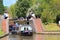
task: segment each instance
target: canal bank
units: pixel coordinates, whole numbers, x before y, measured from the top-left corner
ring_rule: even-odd
[[[9,35],[9,33],[7,33],[2,35],[1,34],[0,39],[5,37]]]

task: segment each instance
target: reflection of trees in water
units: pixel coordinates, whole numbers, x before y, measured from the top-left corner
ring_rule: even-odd
[[[9,35],[9,40],[20,40],[20,36],[16,35]]]
[[[26,36],[14,35],[9,35],[9,40],[33,40],[33,36]]]
[[[22,35],[21,40],[33,40],[33,36],[23,36]]]
[[[60,40],[60,35],[57,34],[57,35],[52,34],[54,35],[44,35],[36,34],[32,36],[26,36],[14,35],[10,35],[1,39],[0,40]]]

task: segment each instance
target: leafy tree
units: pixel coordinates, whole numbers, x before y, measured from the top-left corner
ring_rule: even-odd
[[[54,22],[56,20],[56,16],[60,13],[59,10],[60,12],[59,6],[59,4],[57,0],[39,0],[41,1],[38,0],[38,1],[40,5],[37,9],[34,9],[36,14],[36,15],[40,15],[41,13],[41,18],[43,22]],[[57,3],[58,5],[56,5]],[[56,1],[57,1],[57,2],[56,3]]]
[[[18,18],[22,17],[26,17],[26,14],[28,10],[29,7],[30,9],[30,4],[31,6],[30,1],[31,0],[18,0],[16,4],[16,8],[15,12]]]
[[[60,1],[58,0],[18,0],[15,5],[13,8],[10,9],[13,11],[12,9],[14,8],[14,10],[15,10],[14,13],[11,13],[17,16],[18,18],[22,17],[26,17],[26,14],[29,8],[32,8],[33,9],[35,14],[39,16],[41,16],[41,18],[43,22],[44,23],[48,22],[48,23],[52,22],[56,22],[56,17],[59,13],[60,15]],[[15,8],[14,7],[17,7]]]
[[[15,4],[11,5],[9,9],[9,13],[12,18],[16,18],[15,9]]]
[[[3,0],[0,0],[0,14],[3,14],[4,12]]]
[[[4,6],[4,10],[7,10],[9,8],[6,6]]]

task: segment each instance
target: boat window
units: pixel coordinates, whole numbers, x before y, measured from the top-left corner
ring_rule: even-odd
[[[29,30],[32,30],[32,27],[28,27]]]
[[[30,26],[22,26],[21,29],[21,31],[28,30],[32,30],[32,27]]]
[[[21,31],[25,30],[24,29],[24,27],[21,27]]]

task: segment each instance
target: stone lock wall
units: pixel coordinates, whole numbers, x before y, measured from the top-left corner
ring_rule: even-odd
[[[6,34],[7,33],[9,32],[9,28],[8,24],[9,26],[8,19],[2,19],[2,32],[3,30]]]

